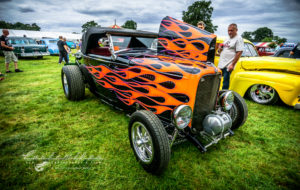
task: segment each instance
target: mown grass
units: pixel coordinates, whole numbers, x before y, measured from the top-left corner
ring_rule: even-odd
[[[207,153],[202,154],[191,144],[187,142],[172,148],[172,156],[169,166],[164,174],[160,176],[153,176],[145,172],[135,159],[129,143],[127,127],[129,119],[124,113],[115,110],[104,104],[87,90],[85,100],[78,102],[71,102],[64,97],[60,77],[60,72],[62,65],[57,64],[58,57],[48,56],[41,60],[20,59],[19,66],[26,72],[7,74],[5,80],[0,82],[0,178],[1,182],[0,189],[299,189],[300,185],[299,143],[300,125],[300,112],[284,105],[267,106],[259,105],[247,100],[249,112],[248,120],[243,127],[236,131],[235,135],[210,148]],[[1,71],[4,72],[4,58],[0,57]]]

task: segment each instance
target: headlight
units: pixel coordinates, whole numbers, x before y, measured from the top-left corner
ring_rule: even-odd
[[[180,105],[174,110],[173,115],[174,123],[177,128],[181,130],[188,126],[188,125],[190,122],[192,115],[192,109],[187,105]]]
[[[230,110],[234,102],[234,93],[231,91],[226,91],[228,92],[224,92],[221,96],[220,99],[221,97],[220,101],[221,99],[221,105],[224,109],[228,111],[229,110]]]

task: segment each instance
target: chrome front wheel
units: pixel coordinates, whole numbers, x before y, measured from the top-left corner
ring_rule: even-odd
[[[138,110],[132,114],[129,124],[128,131],[130,143],[136,158],[145,170],[153,174],[161,174],[166,168],[169,162],[170,158],[171,152],[168,135],[161,121],[155,114],[150,111],[144,110]]]
[[[68,85],[67,78],[65,74],[63,74],[63,84],[64,90],[66,94],[67,97],[69,94],[69,90]]]
[[[256,84],[251,87],[249,91],[249,97],[255,102],[261,104],[272,104],[276,103],[278,99],[278,95],[275,89],[267,85],[260,84]]]
[[[145,126],[140,122],[134,122],[131,131],[131,136],[133,144],[133,146],[137,155],[141,161],[142,161],[145,163],[150,163],[153,159],[153,153],[154,155],[153,148],[153,144],[151,136],[149,132]]]

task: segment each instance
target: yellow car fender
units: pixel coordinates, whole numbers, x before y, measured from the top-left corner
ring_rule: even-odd
[[[300,75],[295,75],[287,73],[281,73],[269,71],[239,71],[232,76],[230,84],[230,90],[234,90],[242,96],[244,96],[248,89],[252,86],[256,84],[262,84],[270,86],[275,89],[282,101],[288,105],[294,106],[295,104],[299,102],[298,96],[300,95]]]

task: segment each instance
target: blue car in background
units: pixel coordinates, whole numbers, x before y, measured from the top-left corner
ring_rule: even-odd
[[[38,41],[39,44],[48,46],[48,50],[51,56],[52,55],[59,55],[59,49],[58,51],[57,41],[59,40],[55,39],[48,38],[44,38]]]
[[[76,48],[76,44],[74,42],[70,41],[66,41],[66,42],[69,47],[69,48],[74,49]]]

